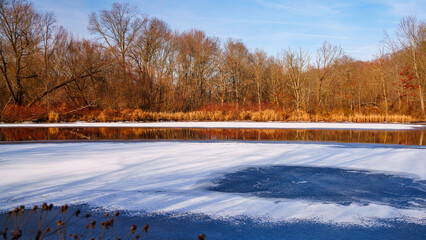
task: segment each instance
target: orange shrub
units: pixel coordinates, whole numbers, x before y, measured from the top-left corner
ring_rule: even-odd
[[[110,122],[117,121],[118,114],[119,114],[118,110],[107,108],[108,109],[104,109],[95,119],[96,121],[101,122]]]
[[[59,114],[57,112],[51,111],[50,110],[48,117],[48,122],[53,123],[55,123],[59,121]]]
[[[8,123],[21,122],[28,121],[39,122],[46,121],[48,118],[47,112],[45,108],[40,105],[35,105],[31,107],[29,107],[18,105],[10,105],[5,107],[5,109],[1,117],[3,121]]]

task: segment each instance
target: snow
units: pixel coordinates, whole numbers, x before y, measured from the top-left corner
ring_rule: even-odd
[[[81,122],[76,122],[72,123],[41,124],[37,123],[13,124],[0,124],[0,128],[19,127],[50,127],[54,128],[65,127],[132,127],[159,128],[240,128],[249,129],[253,128],[264,129],[331,129],[354,130],[417,130],[425,129],[425,125],[408,124],[372,123],[332,123],[292,122],[125,122],[105,123],[99,122],[95,123]]]
[[[426,147],[408,147],[385,145],[312,143],[256,142],[163,142],[148,142],[116,143],[112,142],[80,143],[8,144],[0,144],[0,210],[8,210],[20,205],[30,205],[46,202],[56,204],[77,204],[86,203],[93,207],[101,207],[109,209],[127,210],[136,213],[146,211],[151,213],[194,214],[205,214],[214,218],[223,218],[244,216],[261,221],[293,221],[309,219],[327,223],[369,224],[378,218],[383,219],[403,218],[414,222],[424,224],[426,213],[424,208],[399,208],[372,203],[364,206],[356,204],[344,205],[303,200],[277,199],[270,199],[238,194],[206,191],[203,186],[211,180],[226,173],[252,166],[283,165],[298,166],[331,167],[358,170],[368,170],[406,176],[420,180],[426,180]],[[269,123],[264,126],[277,126],[283,123]]]

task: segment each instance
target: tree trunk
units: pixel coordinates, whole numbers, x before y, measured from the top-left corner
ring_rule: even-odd
[[[426,119],[425,106],[424,101],[423,90],[421,84],[420,84],[418,88],[419,90],[419,95],[420,99],[421,107],[423,118],[424,119]]]
[[[321,77],[319,80],[319,86],[317,100],[318,108],[321,109],[321,104],[322,100],[321,95],[322,86],[324,78],[325,77]]]
[[[258,81],[257,88],[258,102],[258,109],[260,113],[261,110],[261,93],[260,88],[260,84]]]

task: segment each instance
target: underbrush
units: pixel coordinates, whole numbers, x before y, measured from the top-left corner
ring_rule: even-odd
[[[66,205],[54,208],[52,204],[49,205],[45,203],[40,206],[35,205],[32,209],[27,209],[23,206],[18,207],[13,210],[8,212],[3,225],[0,230],[0,237],[6,240],[29,239],[41,240],[46,239],[59,239],[61,240],[72,239],[76,240],[81,239],[113,239],[117,240],[122,239],[143,239],[148,237],[148,230],[150,226],[146,224],[141,228],[134,224],[130,226],[118,226],[118,221],[119,211],[112,214],[105,213],[103,221],[98,222],[89,214],[82,214],[80,209],[70,212],[70,208]],[[200,234],[198,237],[199,240],[204,240],[206,235]],[[123,232],[123,228],[128,229]]]
[[[22,106],[18,105],[10,105],[6,107],[5,108],[1,115],[2,121],[7,122],[22,122],[26,121],[39,122],[44,122],[48,120],[48,113],[46,109],[42,106],[40,105],[35,105],[31,107]]]
[[[44,107],[39,105],[30,108],[22,106],[12,105],[6,108],[2,115],[2,121],[7,123],[31,121],[36,122],[49,122],[54,123],[59,122],[90,121],[103,122],[113,122],[130,121],[134,122],[149,121],[149,122],[156,121],[253,121],[257,122],[280,121],[326,122],[352,122],[357,123],[412,122],[422,120],[414,116],[397,114],[390,114],[386,115],[377,113],[369,114],[353,112],[347,113],[337,111],[328,113],[310,113],[303,111],[291,111],[272,109],[267,109],[260,111],[249,108],[241,108],[237,109],[229,107],[217,108],[204,108],[196,111],[184,112],[160,112],[146,111],[139,109],[113,109],[109,108],[103,109],[90,108],[72,109],[64,105],[52,107],[48,110]]]
[[[342,114],[310,114],[303,111],[285,112],[287,111],[278,111],[269,109],[261,111],[252,111],[248,110],[234,111],[224,111],[220,110],[210,111],[172,112],[156,112],[144,111],[140,109],[125,109],[121,110],[113,109],[104,109],[96,115],[83,115],[78,117],[64,118],[60,118],[61,121],[73,121],[77,120],[82,121],[111,122],[129,121],[136,122],[169,121],[243,121],[266,122],[272,121],[311,122],[343,122],[366,123],[403,122],[411,122],[420,120],[412,116],[402,115],[359,114],[352,114],[348,115]],[[60,120],[58,118],[56,122]]]

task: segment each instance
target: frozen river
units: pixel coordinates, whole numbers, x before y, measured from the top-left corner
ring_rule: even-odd
[[[153,226],[162,225],[148,235],[153,239],[170,238],[186,239],[204,232],[211,239],[259,239],[266,238],[329,239],[335,237],[347,239],[381,239],[384,235],[388,239],[423,239],[426,235],[426,148],[420,144],[403,145],[368,143],[334,143],[329,139],[321,143],[313,139],[292,140],[256,139],[232,139],[192,139],[168,141],[160,140],[120,142],[115,141],[75,142],[53,142],[18,144],[0,144],[0,210],[6,211],[22,204],[28,206],[45,202],[57,205],[66,203],[84,207],[89,211],[100,208],[104,211],[119,210],[126,213],[123,221],[147,221]],[[392,131],[421,131],[418,126],[408,127],[403,124],[400,130],[393,126],[366,126],[352,125],[352,131],[389,131],[388,139],[393,139]],[[416,142],[420,141],[421,132],[417,132]],[[342,129],[330,129],[329,124],[328,131],[346,131]],[[200,129],[185,127],[186,130],[196,131]],[[327,131],[321,130],[309,130],[305,128],[299,131]],[[80,126],[82,130],[88,126]]]

